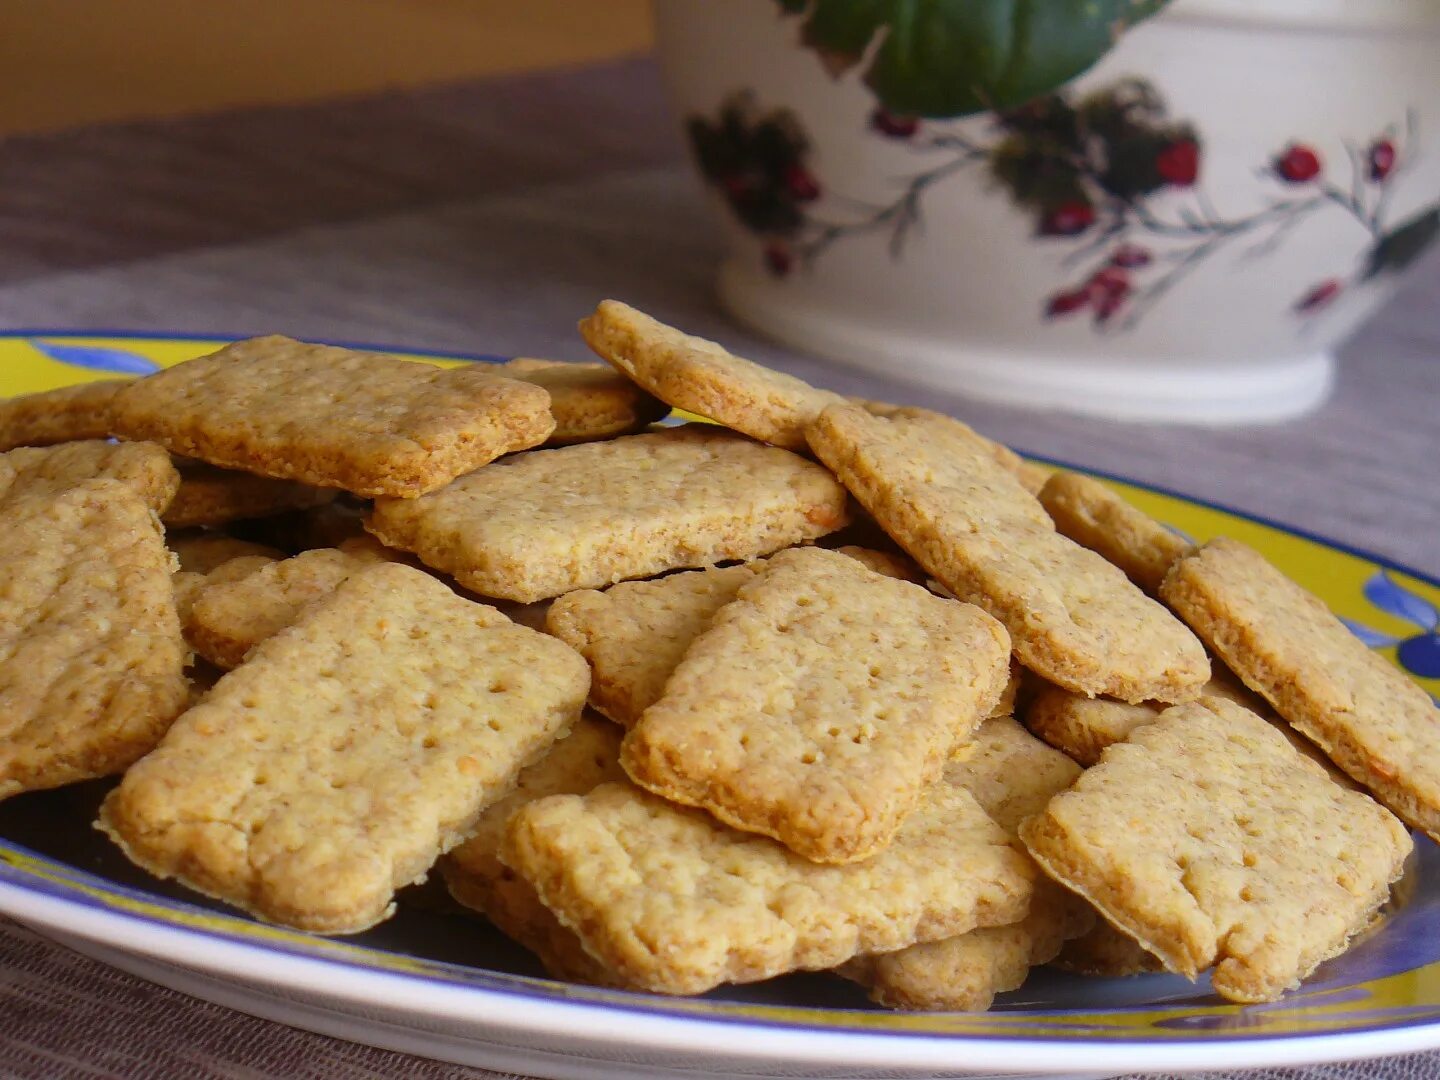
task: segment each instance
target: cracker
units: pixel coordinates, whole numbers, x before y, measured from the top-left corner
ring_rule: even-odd
[[[549,393],[555,428],[546,444],[553,446],[609,438],[639,431],[668,414],[669,406],[657,400],[607,363],[576,363],[530,358],[517,358],[495,366],[495,370],[504,376],[538,385]]]
[[[553,428],[548,395],[538,387],[496,376],[482,365],[445,369],[377,354],[303,343],[279,335],[239,341],[209,355],[127,384],[115,398],[111,415],[115,433],[129,439],[152,439],[168,449],[217,466],[370,496],[416,497],[507,453],[543,443]]]
[[[518,455],[462,478],[442,491],[416,500],[379,499],[366,528],[390,546],[415,552],[426,564],[449,573],[463,585],[483,595],[527,602],[671,570],[757,556],[832,532],[847,522],[845,490],[821,467],[787,451],[761,445],[708,424]]]
[[[175,573],[172,579],[174,588],[177,612],[182,628],[188,630],[194,605],[204,591],[210,587],[237,581],[276,561],[273,557],[266,555],[241,555],[224,562],[207,573],[182,570]]]
[[[1336,765],[1409,824],[1440,840],[1440,714],[1427,694],[1396,667],[1366,647],[1321,602],[1268,563],[1261,555],[1238,541],[1218,538],[1176,564],[1161,587],[1161,595],[1249,687],[1264,696],[1285,720],[1322,749]]]
[[[581,334],[596,353],[660,400],[777,446],[800,451],[806,447],[804,428],[828,405],[846,401],[841,395],[813,387],[797,378],[732,354],[716,343],[684,333],[616,300],[605,300],[579,326]]]
[[[643,711],[659,699],[665,684],[689,646],[709,624],[712,618],[764,565],[758,560],[744,565],[678,573],[647,581],[622,582],[606,590],[576,590],[554,600],[546,615],[544,628],[583,654],[592,666],[591,707],[626,728],[633,726]],[[904,579],[904,559],[854,546],[836,549],[877,572]]]
[[[548,972],[556,978],[608,986],[618,981],[583,949],[578,939],[541,903],[532,886],[499,861],[497,854],[509,817],[522,806],[551,794],[585,794],[601,783],[625,779],[619,764],[620,730],[594,713],[582,715],[569,735],[555,743],[545,757],[521,771],[514,791],[485,810],[468,838],[441,861],[440,868],[452,896],[459,903],[486,916],[498,929],[538,955]]]
[[[628,784],[603,784],[584,796],[558,795],[531,802],[510,818],[500,858],[533,885],[560,922],[579,936],[586,951],[626,983],[661,993],[696,994],[726,982],[753,982],[792,970],[832,968],[859,953],[884,951],[1019,919],[1029,906],[1036,870],[965,790],[938,783],[885,851],[866,862],[843,866],[813,864],[772,840],[728,828],[700,811],[676,806]]]
[[[188,700],[183,669],[186,657],[173,601],[170,558],[151,510],[131,486],[119,480],[81,480],[57,492],[41,492],[7,501],[0,536],[0,721],[0,797],[116,773],[153,748]]]
[[[0,400],[0,451],[26,446],[37,447],[72,441],[106,438],[110,433],[109,409],[113,398],[127,381],[115,379],[94,381]]]
[[[1121,569],[1138,586],[1153,596],[1174,561],[1194,550],[1191,543],[1144,513],[1099,481],[1075,473],[1060,471],[1050,477],[1037,496],[1053,520],[1059,533],[1096,552]]]
[[[277,548],[238,539],[220,533],[200,532],[184,534],[167,533],[166,544],[177,556],[180,570],[204,575],[234,559],[247,556],[262,556],[272,560],[284,558],[286,554]]]
[[[679,803],[702,807],[736,828],[773,837],[808,859],[834,864],[866,859],[884,847],[942,769],[951,749],[989,715],[1009,677],[1009,639],[1001,624],[976,607],[939,599],[917,585],[878,575],[844,555],[812,546],[773,555],[690,646],[659,697],[627,734],[621,762],[636,783]]]
[[[924,572],[904,555],[855,545],[844,545],[833,549],[838,553],[845,555],[859,562],[872,571],[887,577],[923,585],[926,579]]]
[[[1105,694],[1127,700],[1181,700],[1193,697],[1210,675],[1204,649],[1187,628],[1101,557],[1056,533],[1046,511],[1011,475],[971,441],[929,421],[878,418],[855,406],[829,407],[809,430],[812,447],[883,527],[926,569],[957,597],[983,607],[1008,627],[1019,662],[1049,681],[1086,695]]]
[[[1271,1001],[1345,946],[1384,902],[1412,845],[1401,822],[1365,795],[1334,784],[1320,767],[1300,755],[1269,723],[1239,705],[1211,696],[1201,702],[1173,707],[1107,751],[1101,761],[1021,828],[1020,837],[1048,874],[1091,901],[1105,917],[1160,958],[1168,969],[1192,978],[1213,965],[1214,991],[1232,1002]]]
[[[340,584],[366,567],[379,562],[395,561],[395,556],[373,542],[356,544],[348,541],[337,549],[315,549],[290,558],[266,563],[249,572],[216,580],[231,564],[226,564],[212,573],[192,603],[185,625],[186,638],[198,654],[222,669],[236,668],[257,644],[295,622],[304,607],[332,593]]]
[[[314,507],[333,500],[337,494],[334,490],[201,464],[181,466],[179,488],[162,517],[167,528],[222,525],[235,520],[268,516],[288,510]]]
[[[1054,967],[1076,974],[1094,977],[1124,977],[1165,970],[1161,961],[1131,937],[1102,919],[1097,921],[1088,932],[1065,942],[1059,952],[1050,963]]]
[[[554,639],[514,625],[491,608],[465,600],[418,569],[383,563],[351,577],[289,627],[261,644],[247,663],[225,677],[173,727],[159,748],[134,767],[101,806],[100,825],[137,865],[277,923],[322,933],[359,932],[391,914],[395,888],[421,879],[435,858],[462,840],[482,810],[508,792],[518,773],[572,725],[583,703],[588,676],[582,659]]]
[[[1028,462],[1008,446],[984,436],[959,419],[920,406],[905,406],[854,398],[849,403],[862,407],[871,415],[889,420],[902,419],[913,422],[935,424],[946,438],[963,440],[990,457],[1008,472],[1012,473],[1025,489],[1033,495],[1038,493],[1052,472],[1048,467]]]
[[[33,495],[57,494],[84,481],[106,479],[117,480],[127,485],[156,513],[162,512],[174,497],[180,479],[167,454],[154,443],[111,443],[100,439],[65,443],[43,448],[23,448],[10,451],[3,455],[9,482],[0,481],[0,499],[8,500]]]
[[[1021,986],[1032,966],[1052,961],[1066,941],[1093,927],[1094,913],[1085,902],[1048,881],[1039,882],[1025,918],[1009,926],[988,928],[879,955],[858,957],[840,968],[839,973],[867,987],[873,1001],[888,1007],[910,1009],[987,1010],[995,994]],[[952,758],[945,768],[945,782],[965,787],[992,819],[1013,837],[1022,820],[1040,811],[1056,794],[1072,785],[1082,771],[1073,761],[1034,738],[1010,717],[982,723],[966,753]]]

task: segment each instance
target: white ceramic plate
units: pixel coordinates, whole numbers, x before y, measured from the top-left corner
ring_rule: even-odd
[[[0,802],[0,911],[104,961],[182,991],[264,1017],[364,1043],[465,1063],[552,1077],[849,1076],[1107,1075],[1122,1072],[1293,1064],[1440,1048],[1440,850],[1424,838],[1390,915],[1378,929],[1277,1004],[1243,1007],[1219,1001],[1206,986],[1163,974],[1101,981],[1042,971],[986,1014],[897,1014],[874,1009],[850,984],[823,974],[798,975],[689,1000],[564,985],[545,978],[531,957],[480,922],[411,895],[395,918],[363,935],[337,941],[265,926],[132,867],[90,824],[109,782],[101,781]],[[1358,552],[1177,496],[1115,482],[1134,503],[1200,541],[1222,532],[1252,544],[1331,604],[1370,643],[1410,671],[1432,694],[1440,691],[1440,583]],[[46,333],[0,337],[0,394],[39,389],[117,372],[141,373],[213,348],[211,340]]]

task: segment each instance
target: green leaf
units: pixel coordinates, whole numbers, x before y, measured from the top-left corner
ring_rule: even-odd
[[[1395,272],[1403,269],[1421,255],[1440,235],[1440,203],[1417,214],[1381,237],[1370,253],[1362,278],[1368,280],[1383,272]]]
[[[1053,90],[1093,65],[1128,26],[1161,10],[1170,0],[814,0],[803,13],[802,39],[834,71],[859,63],[869,47],[880,39],[864,78],[885,108],[901,116],[950,117],[1017,106]],[[783,12],[794,12],[798,6],[790,0],[777,0]]]

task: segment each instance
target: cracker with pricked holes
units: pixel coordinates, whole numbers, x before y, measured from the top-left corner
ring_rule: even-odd
[[[346,541],[337,549],[315,549],[290,558],[267,563],[249,573],[215,581],[213,573],[191,604],[185,627],[186,637],[198,655],[226,670],[238,667],[257,644],[295,622],[306,605],[331,594],[340,583],[376,562],[396,561],[400,557],[367,537],[361,542]],[[214,573],[224,573],[227,564]]]
[[[804,428],[826,405],[846,401],[843,397],[731,353],[716,343],[684,333],[616,300],[605,300],[578,327],[593,351],[662,401],[777,446],[799,451],[805,448]]]
[[[100,825],[138,865],[274,922],[320,933],[349,933],[365,929],[391,914],[394,889],[420,879],[438,856],[462,840],[486,806],[506,794],[519,772],[569,729],[582,707],[589,675],[581,658],[551,637],[514,625],[492,608],[463,599],[419,569],[380,563],[342,582],[331,596],[306,609],[295,624],[261,643],[246,664],[227,675],[173,727],[161,745],[128,773],[102,805]]]
[[[1176,560],[1194,549],[1191,543],[1153,519],[1097,480],[1074,473],[1060,471],[1050,477],[1037,496],[1054,521],[1057,531],[1079,544],[1096,552],[1121,569],[1138,586],[1153,596],[1165,575]]]
[[[217,466],[370,496],[384,495],[413,498],[508,453],[543,443],[553,428],[548,395],[539,387],[497,376],[482,365],[445,369],[378,354],[304,343],[277,335],[246,340],[125,385],[112,403],[113,432],[128,439],[152,439],[168,449]]]
[[[600,985],[618,984],[618,980],[584,950],[577,938],[540,901],[532,886],[499,861],[497,854],[509,817],[522,806],[551,794],[586,794],[599,784],[625,779],[618,760],[621,732],[613,724],[589,712],[578,720],[570,734],[554,744],[545,757],[521,771],[514,790],[482,813],[468,839],[449,853],[440,863],[440,869],[455,901],[486,916],[500,930],[536,954],[553,977]]]
[[[561,923],[579,935],[585,950],[628,984],[663,993],[695,995],[726,982],[753,982],[792,970],[832,968],[859,953],[885,951],[1019,919],[1028,908],[1037,871],[965,790],[940,783],[931,788],[889,847],[870,861],[843,866],[814,864],[768,838],[729,829],[701,811],[678,807],[628,784],[603,784],[584,796],[556,795],[527,804],[510,819],[500,855],[502,860],[530,883]]]
[[[110,404],[127,380],[111,379],[94,381],[0,400],[0,451],[25,446],[36,447],[74,441],[106,438],[110,433]]]
[[[677,573],[651,580],[622,582],[604,591],[578,590],[555,599],[545,617],[545,629],[568,643],[590,661],[593,673],[590,703],[596,710],[624,727],[632,727],[644,709],[658,700],[665,684],[691,643],[708,626],[712,618],[764,564],[761,560],[735,566]],[[857,547],[836,549],[879,573],[903,569],[899,558]]]
[[[974,1011],[987,1009],[995,994],[1021,986],[1031,967],[1051,961],[1067,940],[1088,931],[1095,921],[1090,905],[1049,881],[1039,881],[1026,918],[1009,926],[988,928],[884,954],[859,957],[838,969],[840,974],[867,987],[872,1000],[888,1007],[929,1010],[946,1009]],[[963,755],[954,757],[945,767],[945,782],[966,787],[992,819],[1013,836],[1022,820],[1042,810],[1050,799],[1073,784],[1082,771],[1073,761],[1034,738],[1008,716],[984,722]]]
[[[336,490],[196,463],[180,466],[180,487],[162,517],[167,528],[179,528],[222,525],[236,520],[269,516],[289,510],[309,508],[332,501],[337,495]]]
[[[602,363],[577,363],[522,357],[494,366],[501,375],[541,386],[549,393],[555,428],[546,445],[554,446],[609,438],[638,431],[668,414],[669,406],[653,397],[612,366]]]
[[[517,455],[463,477],[440,492],[414,500],[378,499],[366,528],[388,545],[416,553],[426,564],[453,575],[461,584],[484,595],[527,602],[667,571],[759,556],[836,530],[847,522],[846,492],[825,469],[788,451],[762,445],[710,425],[691,425],[676,429]]]
[[[155,443],[113,443],[101,440],[64,443],[42,448],[19,448],[5,453],[2,458],[8,466],[9,483],[0,482],[0,499],[7,500],[35,495],[54,495],[85,481],[111,479],[125,483],[156,513],[162,513],[174,497],[180,481],[167,453]]]
[[[1426,692],[1386,659],[1371,651],[1317,599],[1241,542],[1219,538],[1177,563],[1161,586],[1161,595],[1249,687],[1264,696],[1285,720],[1322,749],[1336,765],[1412,826],[1440,840],[1440,713]]]
[[[937,598],[920,586],[879,575],[842,554],[812,547],[788,550],[772,556],[691,644],[658,699],[629,731],[622,748],[622,763],[633,781],[676,802],[704,808],[728,825],[773,837],[806,858],[825,863],[855,863],[884,848],[943,768],[951,749],[989,715],[1009,677],[1009,638],[1001,625],[978,608]]]
[[[1101,761],[1021,827],[1020,837],[1048,874],[1091,901],[1106,918],[1160,957],[1168,969],[1192,978],[1213,965],[1212,986],[1222,997],[1239,1002],[1271,1001],[1345,946],[1385,900],[1412,847],[1408,832],[1394,816],[1367,796],[1337,785],[1262,718],[1224,698],[1208,697],[1199,703],[1175,706],[1106,751]]]
[[[1181,700],[1193,697],[1209,677],[1208,660],[1198,640],[1179,621],[1101,557],[1058,534],[1042,506],[1009,473],[969,439],[948,434],[943,426],[926,421],[878,418],[855,406],[828,407],[808,431],[813,449],[885,529],[955,596],[983,607],[1008,626],[1019,661],[1058,686],[1088,694],[1106,694],[1126,700]]]
[[[170,556],[152,512],[134,487],[118,480],[80,480],[57,491],[44,491],[7,501],[0,536],[0,798],[119,772],[152,748],[186,704],[187,692],[183,670],[187,651],[181,639],[172,590]]]

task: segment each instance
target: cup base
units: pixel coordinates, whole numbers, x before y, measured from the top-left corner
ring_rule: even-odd
[[[1274,422],[1296,418],[1314,409],[1328,397],[1334,381],[1334,358],[1325,352],[1288,356],[1254,357],[1241,366],[1232,361],[1186,360],[1183,370],[1173,369],[1173,359],[1110,361],[979,348],[951,341],[909,337],[831,311],[808,310],[778,296],[772,282],[755,282],[754,275],[728,262],[722,267],[718,284],[721,303],[738,321],[782,343],[877,375],[964,394],[980,401],[1123,420],[1217,425]]]

